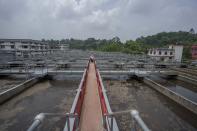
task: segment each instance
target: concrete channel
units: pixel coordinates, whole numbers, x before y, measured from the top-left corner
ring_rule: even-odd
[[[163,131],[170,130],[188,130],[195,131],[197,128],[196,124],[197,116],[186,109],[181,107],[180,105],[174,102],[143,83],[135,80],[130,80],[126,81],[124,77],[121,81],[119,77],[115,78],[114,76],[113,80],[109,78],[104,80],[104,84],[106,88],[112,110],[113,111],[121,111],[133,109],[137,109],[145,122],[151,130],[159,130]],[[73,102],[80,79],[80,77],[68,77],[63,74],[60,75],[54,74],[53,75],[52,79],[44,79],[40,81],[26,90],[21,93],[0,106],[0,128],[4,131],[17,131],[15,130],[25,131],[29,126],[32,122],[34,117],[41,112],[60,113],[70,112],[69,111]],[[62,130],[64,126],[65,122],[65,118],[55,117],[49,117],[43,123],[39,130],[58,131]],[[129,114],[117,116],[117,122],[120,129],[126,131],[130,131],[131,127],[131,118]]]
[[[150,78],[144,78],[144,80],[143,81],[148,85],[152,87],[164,95],[168,97],[181,105],[196,114],[197,114],[197,108],[196,97],[196,93],[186,88],[181,86],[177,86],[176,84],[169,83],[168,81],[155,76],[151,76]]]
[[[193,131],[197,130],[197,115],[184,108],[172,100],[158,92],[154,89],[152,87],[148,86],[142,82],[137,81],[132,79],[127,81],[123,80],[119,81],[120,80],[109,80],[109,79],[104,81],[105,86],[107,90],[107,93],[112,110],[113,111],[120,111],[133,109],[137,109],[140,113],[140,115],[151,130],[156,131],[160,131],[183,130],[188,130]],[[124,114],[126,115],[121,115],[116,118],[120,130],[126,131],[130,131],[131,129],[131,118],[129,114]]]
[[[27,80],[21,83],[6,90],[0,93],[0,104],[1,104],[8,100],[17,95],[23,91],[27,89],[35,84],[43,78],[45,76],[41,76],[39,77],[34,77]]]
[[[190,105],[188,106],[187,102],[174,102],[172,97],[166,97],[166,94],[162,95],[161,91],[155,88],[151,88],[156,84],[146,82],[147,79],[144,79],[145,84],[141,81],[133,80],[135,79],[125,80],[129,78],[124,72],[119,74],[114,75],[112,71],[110,75],[101,72],[103,77],[105,78],[104,82],[111,107],[113,112],[119,111],[123,111],[133,109],[137,109],[145,122],[151,130],[155,131],[188,130],[193,131],[197,130],[197,114],[190,112],[197,108],[196,106]],[[34,78],[21,84],[21,90],[19,95],[15,95],[14,99],[10,99],[1,105],[0,106],[0,128],[4,131],[25,131],[29,127],[33,120],[36,115],[42,112],[57,113],[64,113],[69,111],[73,102],[80,79],[82,71],[78,71],[77,74],[70,72],[65,76],[65,72],[59,71],[61,72],[51,72],[52,79],[41,79]],[[59,131],[63,129],[65,122],[65,118],[55,117],[50,117],[52,118],[47,118],[39,129],[41,131],[45,130],[50,131]],[[120,130],[127,131],[131,131],[131,119],[130,114],[123,115],[117,116],[117,122]],[[186,103],[185,108],[179,105],[181,103]],[[29,88],[26,91],[25,88]],[[173,94],[170,91],[169,94]],[[147,84],[151,86],[147,86]]]
[[[5,91],[23,82],[26,80],[25,77],[13,77],[5,76],[1,76],[0,79],[0,93]]]
[[[192,84],[197,86],[197,79],[193,78],[190,77],[192,76],[179,75],[176,77],[177,79],[183,81],[187,83],[192,83]],[[194,77],[194,76],[193,75],[193,77]]]
[[[43,112],[50,113],[64,113],[69,112],[70,109],[74,99],[79,82],[79,79],[66,79],[63,75],[59,75],[54,77],[50,80],[48,79],[44,79],[31,86],[30,87],[30,88],[24,91],[18,95],[1,105],[0,106],[0,130],[5,131],[26,131],[27,129],[31,124],[33,120],[36,115]],[[49,117],[43,122],[41,127],[38,129],[41,131],[47,130],[48,131],[56,131],[63,130],[63,128],[65,123],[65,119],[60,117]]]
[[[169,79],[171,80],[166,80],[168,81],[164,83],[166,84],[162,84],[171,90],[176,92],[180,94],[190,100],[197,103],[197,86],[195,84],[188,82],[183,81],[178,79]]]

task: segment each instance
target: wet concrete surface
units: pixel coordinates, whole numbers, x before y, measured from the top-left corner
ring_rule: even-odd
[[[170,80],[163,85],[165,85],[171,90],[175,92],[180,94],[190,100],[197,103],[197,90],[196,92],[197,87],[194,85],[180,81],[181,80]]]
[[[174,79],[173,79],[169,80],[169,81],[178,85],[180,85],[187,88],[192,91],[195,92],[197,92],[197,85],[191,84],[193,83],[185,82],[180,80]]]
[[[22,93],[2,105],[0,105],[0,130],[3,131],[26,131],[33,121],[34,117],[38,114],[43,112],[52,113],[64,113],[69,112],[71,107],[79,84],[79,80],[66,80],[62,79],[56,80],[58,79],[54,80],[45,80],[41,82],[38,83]],[[47,117],[39,129],[41,131],[59,131],[63,129],[65,123],[65,119],[64,118],[56,117]]]
[[[192,101],[197,103],[197,86],[194,85],[190,83],[185,82],[175,79],[165,79],[155,76],[154,76],[149,77],[156,82],[166,87],[171,90]]]
[[[120,111],[133,109],[137,109],[140,113],[140,115],[151,130],[156,131],[189,131],[187,130],[193,131],[197,130],[197,116],[189,111],[161,94],[150,87],[146,86],[146,85],[135,80],[125,81],[123,81],[105,80],[104,83],[112,110],[113,111]],[[131,122],[131,118],[130,114],[126,114],[124,115],[120,115],[116,117],[119,128],[123,131],[130,131],[132,126]]]
[[[19,78],[5,77],[0,77],[0,93],[5,91],[21,83],[25,81],[25,78]]]

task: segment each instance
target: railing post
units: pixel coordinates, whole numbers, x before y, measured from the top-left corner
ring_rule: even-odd
[[[111,131],[113,131],[113,115],[111,115],[111,129],[110,127]]]
[[[135,120],[132,116],[132,126],[131,131],[136,131],[136,127]]]
[[[74,115],[76,126],[76,130],[79,126],[79,117],[77,113],[75,113]]]
[[[106,126],[106,122],[107,118],[106,114],[104,114],[103,119],[103,126],[105,127]]]
[[[66,113],[66,115],[67,127],[68,131],[70,131],[70,122],[69,113]]]

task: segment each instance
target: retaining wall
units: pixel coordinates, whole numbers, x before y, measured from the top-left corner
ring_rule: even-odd
[[[1,104],[8,100],[16,95],[20,93],[26,89],[30,87],[39,81],[42,77],[35,77],[33,78],[32,78],[20,84],[15,86],[12,88],[5,91],[1,93],[0,94],[0,104]]]
[[[186,77],[188,76],[178,75],[176,78],[176,79],[186,82],[190,83],[194,85],[197,85],[197,80],[192,78]]]
[[[197,103],[193,102],[182,96],[176,93],[161,85],[148,78],[144,78],[144,83],[145,83],[150,86],[152,87],[164,95],[168,97],[173,100],[179,104],[183,106],[194,113],[197,114]]]

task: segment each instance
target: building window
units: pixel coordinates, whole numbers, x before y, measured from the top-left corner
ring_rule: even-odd
[[[171,55],[174,53],[170,52],[170,56]]]
[[[27,49],[29,47],[25,45],[21,47]]]
[[[10,46],[12,50],[13,49],[16,47],[13,45]]]
[[[161,51],[159,51],[159,55],[161,55]]]
[[[165,59],[163,57],[159,60],[164,61]]]
[[[167,51],[165,51],[165,55],[167,55]]]
[[[2,49],[5,48],[5,45],[0,45],[1,50]]]
[[[172,57],[169,57],[169,59],[172,59]]]
[[[155,54],[156,54],[155,50],[154,53]]]

